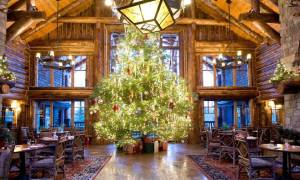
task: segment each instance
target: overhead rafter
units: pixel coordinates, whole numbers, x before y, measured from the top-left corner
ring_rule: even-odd
[[[275,0],[260,0],[261,3],[270,9],[274,12],[278,14],[280,13],[279,10],[278,4],[276,3],[279,3]]]
[[[267,23],[279,23],[279,15],[277,14],[263,13],[259,13],[252,11],[251,12],[240,14],[239,19],[241,21],[256,21],[260,20]]]
[[[111,24],[121,24],[121,22],[115,17],[83,17],[73,16],[69,16],[67,17],[63,17],[59,18],[59,22],[64,23],[83,23],[94,24],[98,23]],[[225,21],[221,21],[213,19],[206,19],[188,18],[178,18],[180,19],[176,20],[176,24],[192,24],[194,23],[198,25],[209,25],[222,26],[226,26],[228,23]]]
[[[7,30],[6,37],[6,41],[10,41],[17,37],[18,36],[31,26],[34,22],[41,21],[45,20],[46,16],[45,12],[35,11],[34,12],[30,0],[25,1],[27,2],[20,1],[14,4],[14,5],[19,3],[21,2],[23,7],[23,3],[26,3],[26,11],[18,10],[18,11],[10,9],[10,10],[7,15],[8,22],[9,21],[14,21],[13,25],[10,26]]]
[[[280,42],[280,34],[268,25],[266,23],[267,20],[272,21],[277,19],[271,19],[272,16],[267,16],[266,14],[264,18],[263,16],[264,15],[260,13],[260,4],[259,0],[251,0],[251,8],[250,12],[242,14],[240,14],[239,19],[242,21],[250,21],[263,33],[269,38],[272,40],[275,40],[276,42]],[[277,17],[278,19],[279,22],[279,17]],[[276,17],[275,15],[274,17]]]
[[[25,39],[32,35],[34,33],[42,29],[48,25],[49,24],[53,22],[57,19],[56,16],[56,12],[46,19],[46,21],[40,23],[34,28],[27,31],[23,34],[21,36],[22,39]],[[58,13],[62,16],[66,15],[67,13],[75,8],[85,2],[85,0],[77,0],[71,3],[67,6],[60,10]]]
[[[10,11],[14,11],[21,10],[22,7],[26,4],[26,0],[20,0],[10,6],[9,9]]]
[[[239,22],[235,18],[231,16],[231,22],[233,25],[232,30],[240,36],[249,40],[257,44],[259,44],[263,42],[265,40],[260,35],[253,31],[245,25]],[[205,0],[198,0],[200,1],[196,1],[199,8],[204,12],[208,14],[216,19],[220,20],[224,20],[224,19],[228,20],[229,17],[228,14],[220,9],[215,5]]]

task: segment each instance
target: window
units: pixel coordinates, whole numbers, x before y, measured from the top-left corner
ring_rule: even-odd
[[[233,86],[233,69],[218,69],[217,67],[217,75],[216,79],[217,83],[216,83],[218,87],[227,86]]]
[[[38,63],[38,81],[37,83],[38,87],[49,87],[51,86],[50,77],[50,69],[48,68],[42,67],[44,66]]]
[[[203,72],[203,86],[206,87],[210,87],[214,86],[214,70],[212,60],[210,57],[205,57],[207,56],[203,57],[203,68],[202,66]]]
[[[77,100],[79,101],[35,101],[35,119],[36,129],[39,130],[43,129],[47,129],[51,127],[58,128],[65,127],[63,128],[74,127],[77,129],[83,130],[85,127],[85,102],[83,101]],[[74,116],[74,121],[71,120]],[[72,112],[74,112],[74,113],[72,116]],[[52,115],[52,120],[51,117],[51,113]],[[71,123],[74,122],[74,124]]]
[[[218,127],[232,127],[234,124],[234,101],[230,101],[230,100],[228,101],[219,101],[217,102],[218,108]]]
[[[14,119],[14,112],[12,108],[8,107],[3,107],[2,110],[2,117],[3,115],[2,119],[4,120],[3,124],[4,122],[4,127],[8,128],[12,128],[13,123]]]
[[[204,125],[205,127],[210,129],[214,127],[215,125],[215,112],[214,103],[215,105],[214,101],[204,101]]]
[[[243,64],[238,66],[234,65],[234,62],[229,62],[227,61],[231,58],[228,56],[223,56],[223,58],[222,62],[218,61],[216,56],[211,56],[207,55],[209,56],[203,56],[201,60],[202,60],[202,73],[203,87],[230,87],[234,86],[243,87],[248,87],[249,85],[248,68],[249,68],[248,64]],[[223,63],[229,65],[228,67],[223,67]],[[234,73],[236,76],[236,78],[234,78]]]
[[[38,63],[38,79],[37,86],[40,87],[86,87],[86,65],[87,57],[85,56],[74,56],[75,63],[74,68],[70,69],[54,69],[46,68],[42,65]],[[63,60],[67,60],[68,56],[61,56],[60,59]],[[51,78],[53,78],[53,85],[51,82]],[[74,79],[72,76],[74,70]],[[74,82],[71,81],[73,80]]]
[[[180,52],[179,39],[179,35],[177,34],[162,34],[161,37],[161,46],[163,49],[163,53],[165,58],[163,63],[165,64],[166,68],[175,73],[179,76],[180,74]]]
[[[75,62],[74,79],[74,87],[85,87],[86,85],[86,56],[78,56],[75,58]]]
[[[54,102],[53,103],[53,127],[57,128],[58,127],[71,127],[71,101],[56,101]]]
[[[48,101],[42,101],[40,102],[36,102],[35,114],[36,124],[37,129],[46,129],[50,127],[50,102]]]
[[[85,125],[85,102],[83,101],[75,101],[74,104],[74,127],[77,129],[84,129]]]
[[[239,66],[236,68],[236,85],[242,87],[247,87],[248,85],[248,64],[244,64]]]
[[[117,55],[116,53],[117,49],[117,45],[121,37],[122,38],[124,35],[124,33],[120,33],[114,32],[115,33],[111,33],[110,42],[110,72],[113,73],[115,72],[119,69],[117,59]]]
[[[237,116],[238,122],[238,128],[241,128],[250,126],[250,117],[249,102],[247,101],[237,101],[237,114],[238,118]]]

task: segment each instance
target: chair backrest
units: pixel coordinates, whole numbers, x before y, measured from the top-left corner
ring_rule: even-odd
[[[74,139],[73,147],[79,149],[84,148],[84,135],[76,135],[75,134]]]
[[[264,128],[259,131],[261,131],[260,133],[259,140],[259,144],[271,143],[270,142],[270,129],[268,128]]]
[[[237,141],[236,146],[238,154],[239,154],[239,157],[243,158],[248,159],[248,151],[247,142],[244,140],[240,140],[242,139],[238,140]]]
[[[56,165],[60,165],[64,164],[65,154],[65,140],[62,139],[60,140],[56,143],[55,152],[55,163]]]
[[[233,131],[221,131],[220,133],[219,131],[220,142],[222,146],[233,147],[235,147],[235,140],[236,142],[235,136],[235,132]]]
[[[27,143],[30,138],[30,136],[29,127],[20,127],[20,129],[19,134],[20,132],[19,137],[20,137],[19,142],[20,143],[22,144]]]
[[[10,165],[14,149],[15,146],[13,145],[9,145],[6,149],[2,150],[0,150],[0,179],[6,179],[4,180],[8,179],[9,172],[10,168]]]

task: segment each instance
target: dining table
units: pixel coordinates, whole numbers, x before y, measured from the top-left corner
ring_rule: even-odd
[[[29,179],[29,178],[26,174],[26,160],[25,153],[29,153],[35,151],[43,149],[48,147],[47,145],[43,144],[22,144],[20,145],[15,145],[14,152],[15,153],[20,155],[20,172],[18,178],[19,179]]]
[[[300,146],[298,146],[287,144],[261,144],[259,147],[262,149],[270,151],[279,152],[283,153],[283,157],[282,172],[283,179],[291,179],[290,169],[289,154],[294,153],[300,153]]]

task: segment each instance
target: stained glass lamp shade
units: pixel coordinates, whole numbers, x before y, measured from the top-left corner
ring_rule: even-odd
[[[142,33],[148,33],[160,31],[166,28],[175,23],[175,19],[179,17],[181,9],[181,0],[134,0],[128,5],[117,9],[125,19],[138,28]]]

